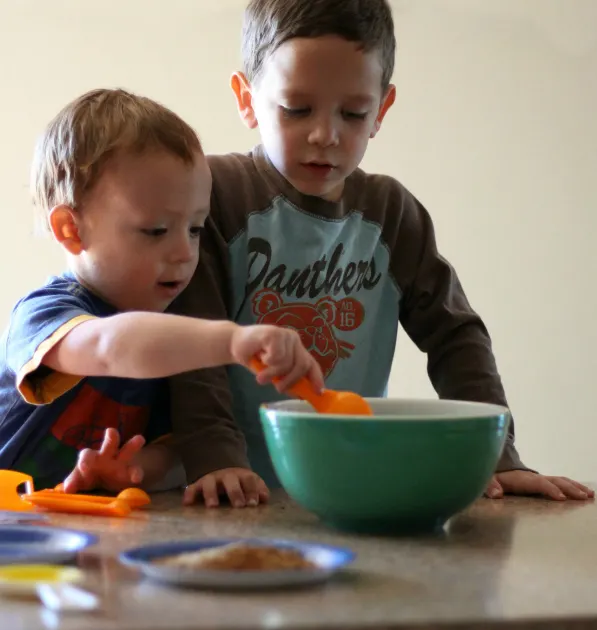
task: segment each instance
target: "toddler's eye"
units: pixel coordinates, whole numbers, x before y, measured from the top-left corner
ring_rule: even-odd
[[[167,233],[167,229],[161,227],[159,228],[142,229],[141,232],[146,235],[152,237],[159,237],[164,235]]]
[[[305,116],[310,113],[310,108],[291,108],[280,106],[284,116],[291,118]]]
[[[355,112],[349,112],[345,111],[343,114],[345,118],[355,120],[365,120],[368,114],[368,112],[361,113]]]

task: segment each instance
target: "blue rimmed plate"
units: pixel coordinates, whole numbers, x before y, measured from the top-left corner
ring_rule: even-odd
[[[123,564],[137,568],[147,577],[157,581],[174,585],[214,589],[260,589],[298,587],[317,584],[325,581],[354,561],[355,555],[350,549],[315,543],[276,539],[210,539],[170,542],[139,547],[122,552],[118,558]],[[316,566],[312,569],[247,571],[231,570],[212,570],[198,569],[161,564],[158,560],[188,552],[194,552],[235,543],[241,543],[253,546],[273,546],[284,549],[298,550],[306,559]]]
[[[78,552],[96,543],[98,539],[97,536],[81,531],[57,528],[48,526],[20,525],[1,525],[0,530],[0,565],[13,564],[60,564],[72,561]]]

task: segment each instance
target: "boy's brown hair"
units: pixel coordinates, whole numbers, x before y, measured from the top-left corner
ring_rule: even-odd
[[[64,204],[76,209],[86,192],[94,185],[103,166],[110,157],[120,151],[138,153],[148,150],[161,149],[181,158],[185,163],[193,164],[197,153],[203,152],[196,132],[175,113],[153,100],[119,89],[97,89],[84,94],[65,106],[48,125],[37,144],[31,172],[31,193],[35,204],[41,212],[44,230],[49,230],[48,213],[53,207]]]
[[[378,51],[382,65],[382,90],[386,90],[393,74],[396,43],[391,9],[387,0],[251,0],[245,12],[242,35],[242,54],[245,74],[251,83],[257,78],[268,56],[288,40],[299,37],[312,38],[327,35],[336,35],[350,41],[358,42],[365,52]]]

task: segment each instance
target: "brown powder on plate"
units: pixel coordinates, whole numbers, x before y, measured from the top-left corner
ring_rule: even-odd
[[[192,552],[187,552],[158,560],[159,564],[187,569],[211,570],[251,571],[315,569],[316,565],[305,559],[299,551],[293,549],[270,546],[253,546],[243,543],[236,543]]]

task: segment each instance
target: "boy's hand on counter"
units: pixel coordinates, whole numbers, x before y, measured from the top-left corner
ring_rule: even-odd
[[[595,495],[593,490],[580,483],[565,477],[551,476],[546,476],[525,470],[513,470],[495,474],[486,489],[485,496],[494,499],[501,499],[505,494],[522,495],[539,495],[554,500],[563,501],[567,499],[583,500],[592,499]]]
[[[196,502],[198,496],[202,496],[206,507],[217,507],[220,503],[220,495],[225,494],[227,495],[233,507],[254,507],[269,500],[269,492],[265,483],[258,475],[249,469],[241,468],[226,468],[206,475],[187,487],[184,494],[183,501],[184,505],[190,505]]]
[[[101,488],[109,491],[118,492],[132,486],[137,486],[143,481],[143,470],[133,461],[146,442],[142,435],[136,435],[121,446],[119,432],[113,428],[108,428],[105,433],[103,442],[99,450],[87,449],[80,451],[75,469],[69,475],[65,480],[63,486],[64,492],[73,493]]]

